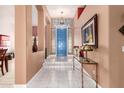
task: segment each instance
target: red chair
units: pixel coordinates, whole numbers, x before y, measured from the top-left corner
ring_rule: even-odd
[[[0,59],[1,63],[0,66],[2,74],[3,75],[4,75],[4,71],[3,64],[4,66],[5,57],[7,50],[8,49],[0,49]]]

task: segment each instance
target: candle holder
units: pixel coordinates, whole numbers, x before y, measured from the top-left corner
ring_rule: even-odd
[[[79,46],[74,46],[74,51],[75,49],[76,53],[75,55],[78,56],[78,54]]]

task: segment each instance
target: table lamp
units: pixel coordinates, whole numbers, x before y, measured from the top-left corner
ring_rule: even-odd
[[[76,57],[78,54],[78,52],[79,46],[74,46],[74,48],[76,52]]]
[[[88,58],[87,55],[88,50],[89,51],[93,51],[93,49],[91,45],[86,45],[83,47],[83,51],[85,51],[86,56],[86,60]]]

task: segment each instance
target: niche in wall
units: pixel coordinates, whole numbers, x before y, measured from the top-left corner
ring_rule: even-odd
[[[37,30],[38,32],[38,12],[36,6],[32,6],[32,52],[37,52],[38,50],[38,37],[37,32],[38,34]]]
[[[43,6],[39,5],[35,5],[37,6],[32,6],[32,46],[35,40],[36,42],[35,43],[37,46],[37,51],[45,51],[45,24],[44,20],[45,16],[44,18],[44,13]]]

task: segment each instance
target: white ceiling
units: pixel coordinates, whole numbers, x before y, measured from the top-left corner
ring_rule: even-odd
[[[75,16],[77,8],[82,5],[48,5],[46,6],[49,13],[52,18],[58,18],[62,17],[67,18],[73,18]],[[61,13],[63,10],[63,14]]]

